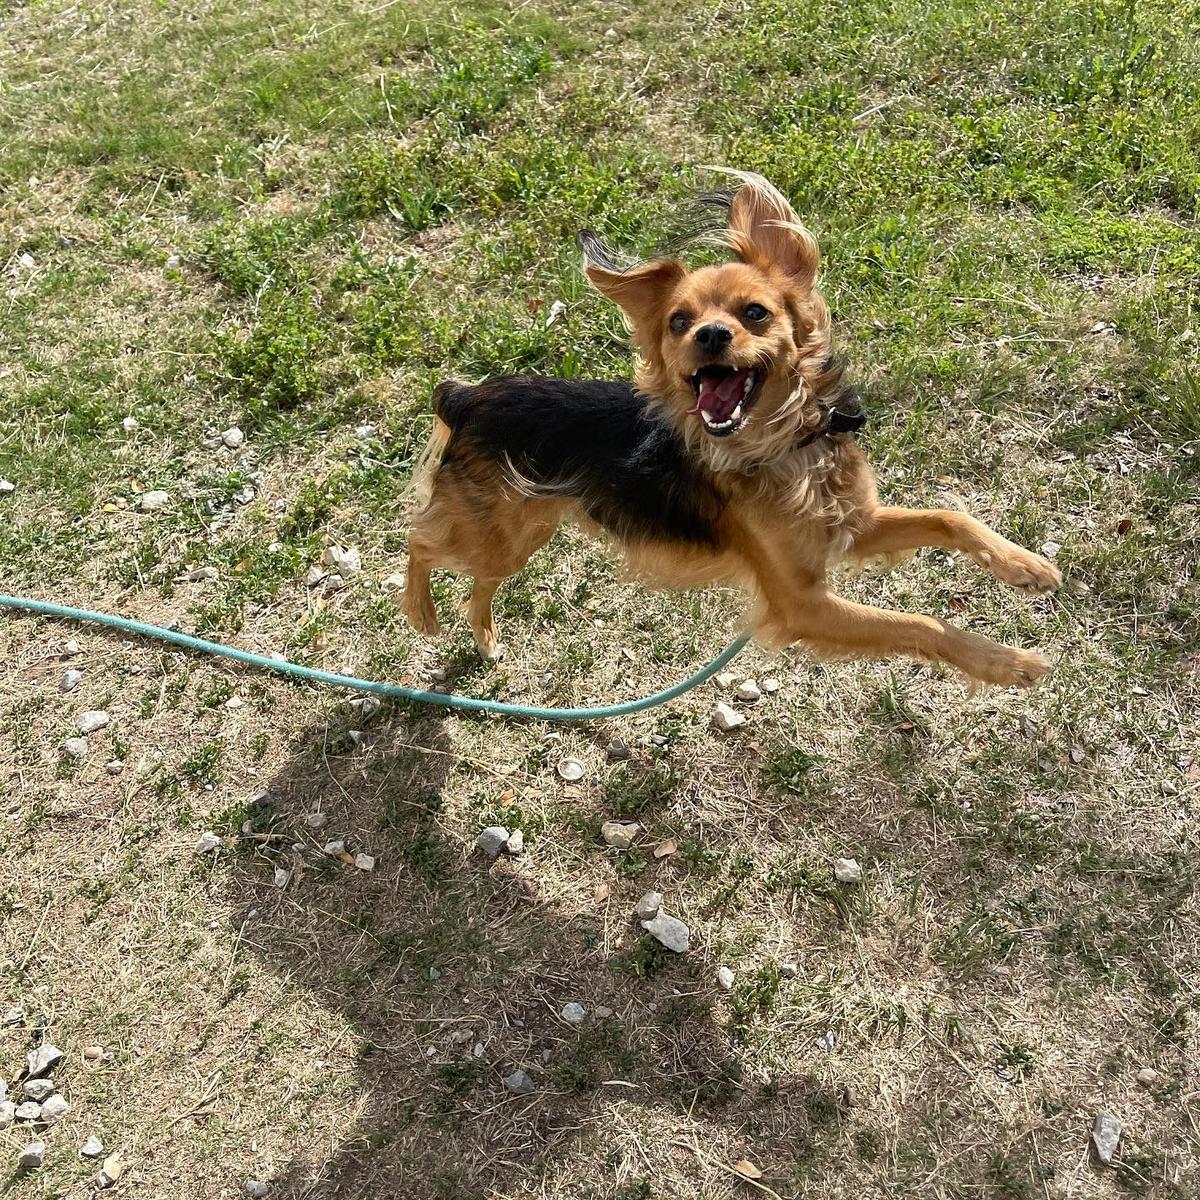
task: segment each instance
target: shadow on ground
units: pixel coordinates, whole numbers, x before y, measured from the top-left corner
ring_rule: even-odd
[[[522,858],[502,858],[493,865],[445,833],[440,823],[441,791],[454,760],[443,722],[424,714],[396,714],[371,729],[369,746],[320,726],[299,741],[309,746],[269,786],[270,801],[255,819],[262,831],[278,835],[236,866],[230,881],[234,911],[258,911],[245,924],[245,942],[267,968],[309,989],[326,1009],[344,1012],[363,1040],[357,1072],[366,1107],[353,1133],[326,1161],[297,1161],[271,1185],[274,1196],[361,1198],[466,1198],[531,1194],[582,1136],[604,1129],[610,1099],[722,1125],[736,1140],[752,1131],[756,1148],[780,1167],[798,1166],[818,1129],[837,1125],[842,1099],[814,1078],[768,1079],[748,1065],[709,1012],[717,993],[699,957],[670,955],[630,926],[614,939],[599,902],[587,912],[560,909],[543,899]],[[626,1160],[608,1155],[608,1176],[574,1184],[571,1196],[635,1197],[649,1164]],[[379,863],[369,873],[315,851],[329,838],[375,851]],[[536,1084],[533,1093],[515,1096],[503,1082],[515,1070],[525,1070]],[[582,1025],[565,1023],[559,1010],[574,999],[590,1010]],[[686,1151],[655,1146],[686,1172],[697,1166]],[[276,867],[293,872],[286,888],[273,887]],[[328,819],[318,830],[309,823],[314,812]],[[311,847],[297,855],[293,840]]]

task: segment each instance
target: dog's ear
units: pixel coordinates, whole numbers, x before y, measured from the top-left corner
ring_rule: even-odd
[[[584,252],[584,273],[596,290],[619,306],[633,330],[646,330],[662,312],[670,292],[687,273],[685,266],[677,260],[658,260],[623,268],[593,233],[585,231],[578,240]]]
[[[819,262],[819,246],[815,237],[800,221],[784,196],[763,177],[755,174],[729,171],[741,184],[732,198],[729,215],[730,241],[735,253],[744,261],[769,264],[786,274],[801,291],[809,292],[815,284]]]

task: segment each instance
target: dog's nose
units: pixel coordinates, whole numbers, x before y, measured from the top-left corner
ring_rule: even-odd
[[[695,331],[694,338],[701,348],[711,355],[719,354],[728,346],[732,339],[732,330],[726,325],[719,323],[711,323],[702,326]]]

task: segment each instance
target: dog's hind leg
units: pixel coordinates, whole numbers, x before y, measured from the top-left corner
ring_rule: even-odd
[[[889,555],[926,546],[934,546],[965,553],[1003,582],[1035,591],[1050,591],[1061,585],[1061,574],[1052,563],[1006,539],[985,525],[966,514],[950,510],[914,510],[898,508],[878,508],[870,514],[863,529],[851,545],[847,556],[855,560],[864,560],[877,555]]]
[[[492,600],[503,578],[492,579],[477,577],[474,583],[467,611],[480,657],[489,662],[499,661],[503,653],[495,626]]]
[[[427,548],[415,539],[410,542],[410,552],[405,590],[403,594],[402,607],[410,626],[416,631],[427,636],[434,636],[440,632],[440,626],[430,587],[430,575],[434,562]]]

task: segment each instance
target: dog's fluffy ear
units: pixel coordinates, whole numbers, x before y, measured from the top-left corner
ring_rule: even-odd
[[[584,253],[584,273],[594,288],[620,307],[628,323],[635,332],[649,329],[662,314],[669,294],[687,272],[683,264],[675,260],[658,260],[631,266],[622,266],[593,234],[585,232],[578,238]]]
[[[788,276],[798,288],[807,293],[815,285],[819,261],[819,246],[815,237],[799,220],[785,197],[761,175],[727,170],[740,184],[731,201],[729,215],[730,243],[736,254],[744,261],[768,263]]]

